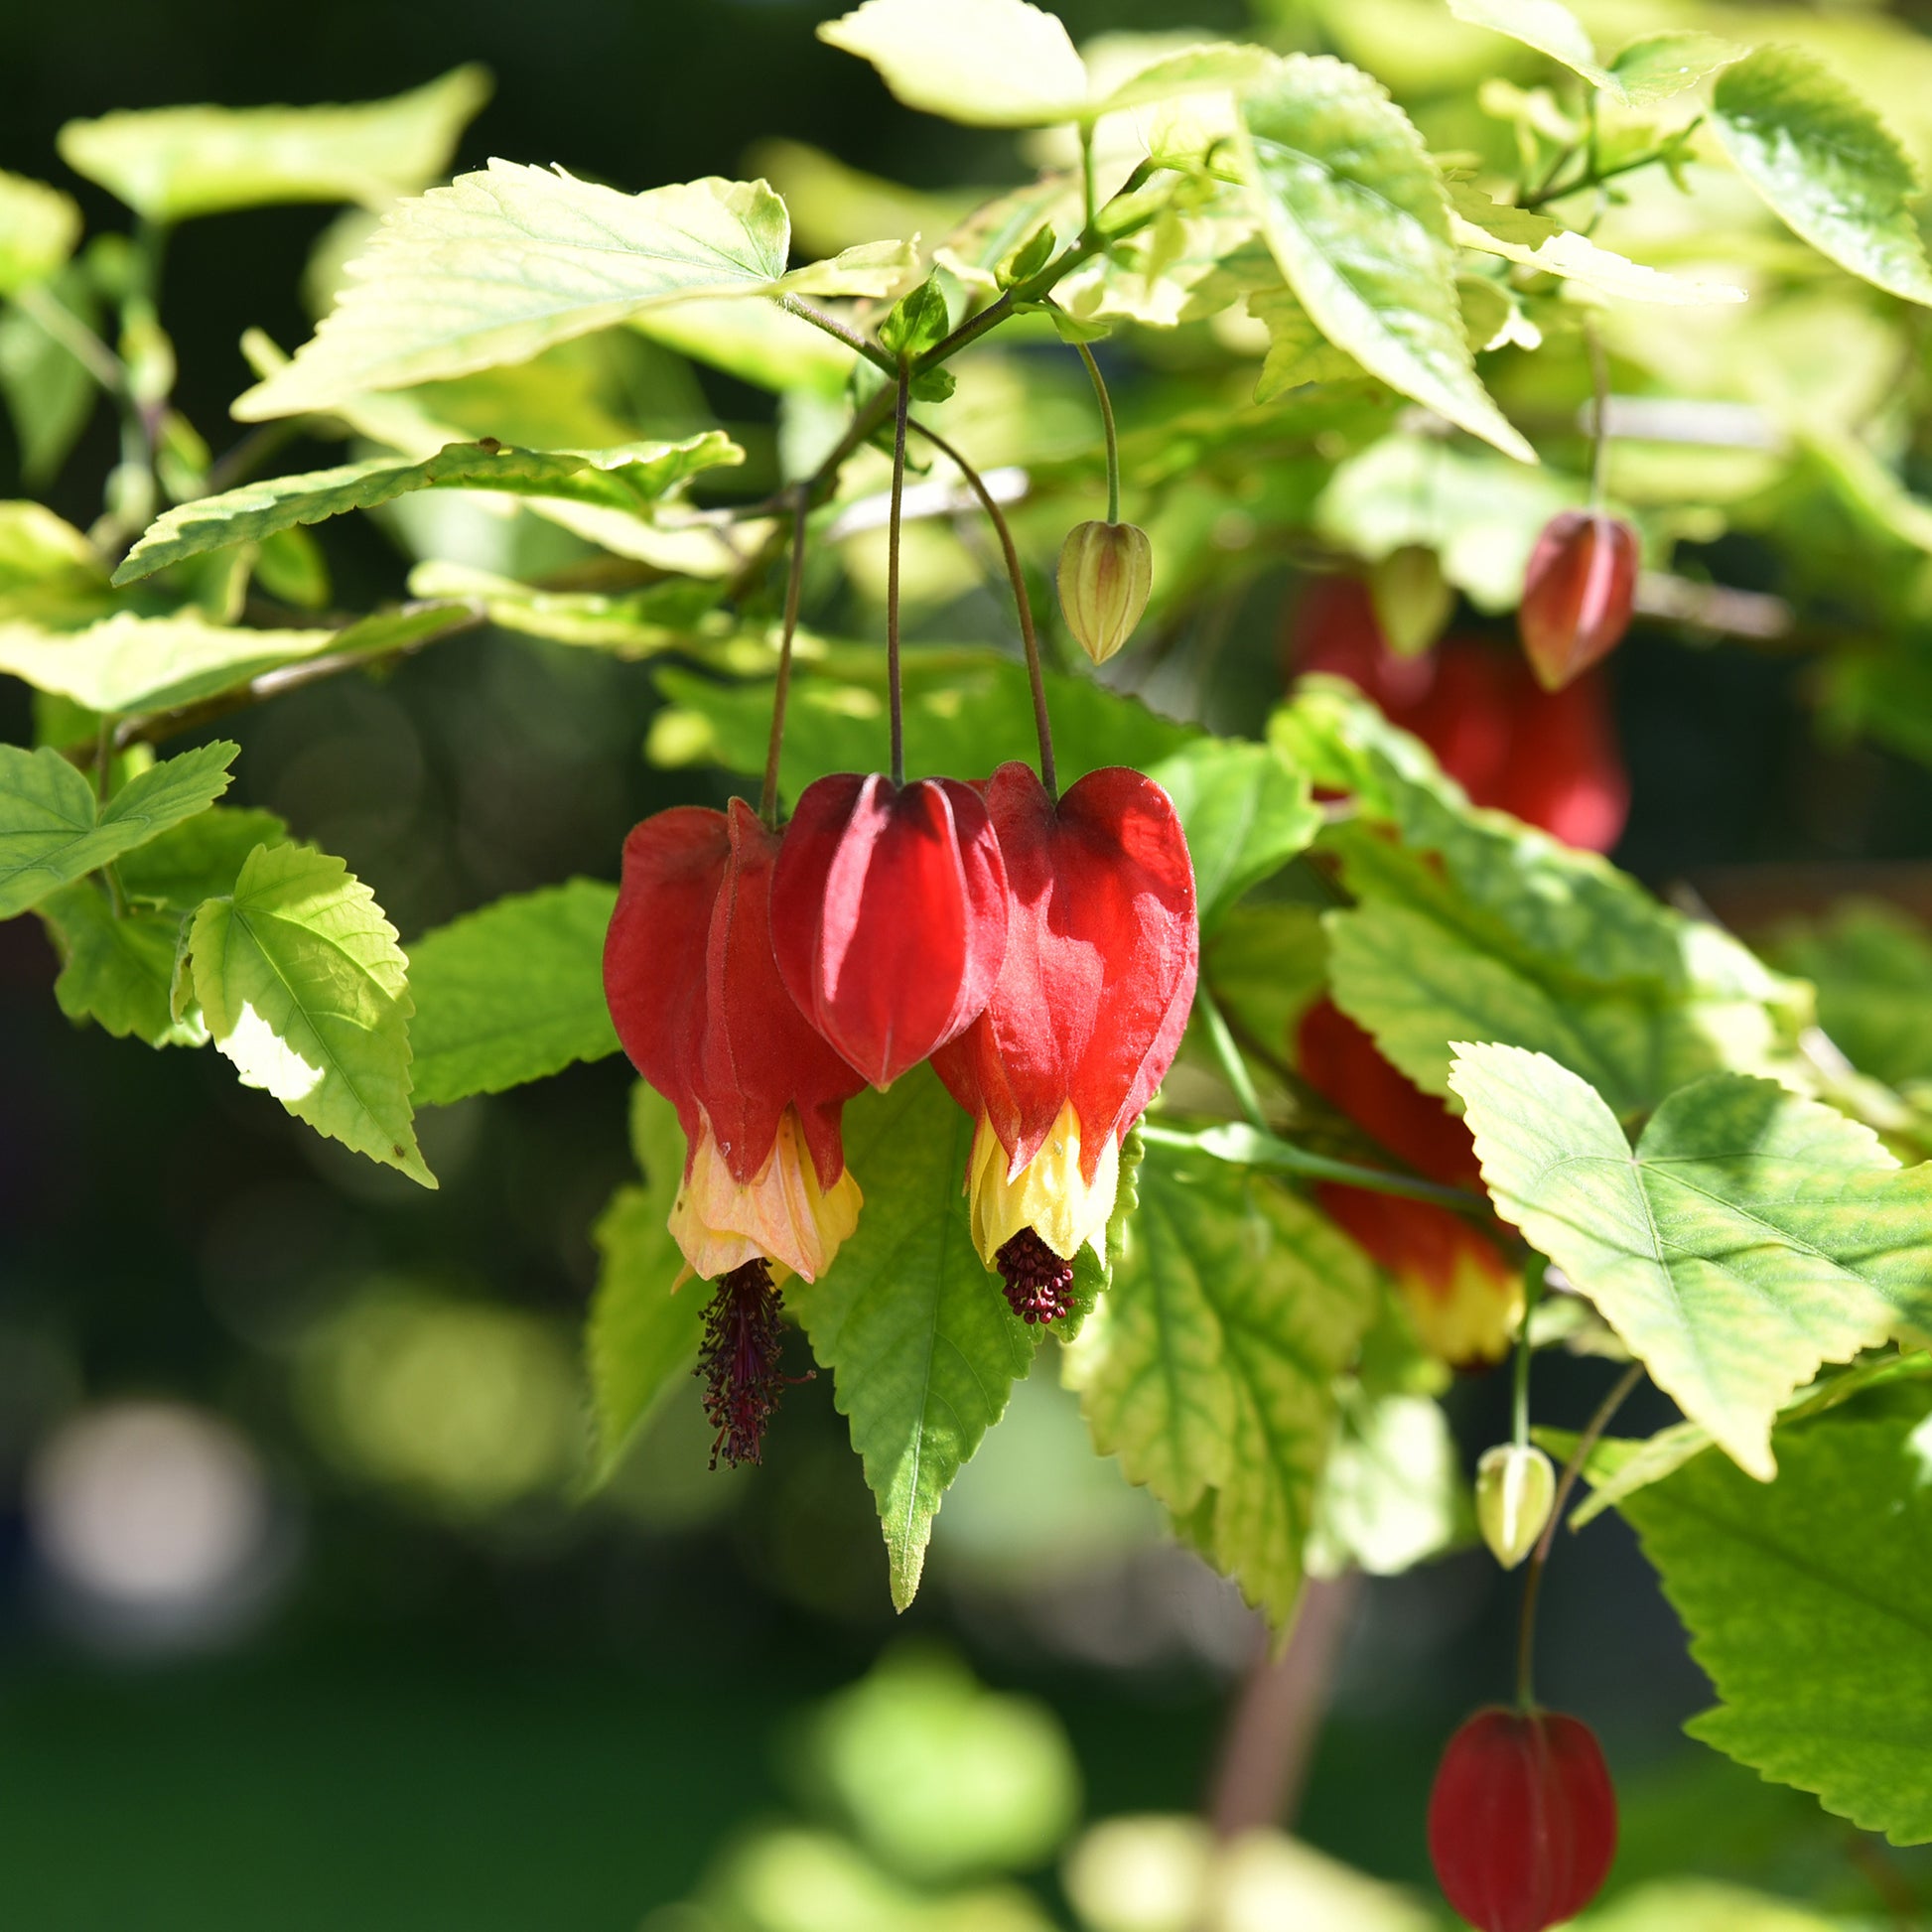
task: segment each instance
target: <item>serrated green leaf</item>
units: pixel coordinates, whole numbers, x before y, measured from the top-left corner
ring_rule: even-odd
[[[47,896],[206,809],[229,784],[228,768],[239,749],[233,742],[218,741],[151,766],[101,805],[86,778],[57,751],[47,747],[33,753],[0,744],[0,919],[31,907]]]
[[[1676,96],[1719,69],[1743,57],[1747,50],[1738,44],[1700,30],[1678,30],[1649,35],[1632,42],[1619,52],[1610,65],[1627,102],[1633,106],[1648,106]]]
[[[1036,1335],[1009,1311],[998,1277],[987,1272],[972,1244],[963,1183],[973,1125],[927,1068],[902,1077],[887,1095],[867,1093],[847,1107],[844,1133],[846,1161],[867,1195],[857,1229],[821,1280],[787,1289],[819,1362],[833,1372],[836,1406],[850,1420],[853,1445],[878,1503],[890,1561],[894,1602],[903,1610],[917,1590],[932,1522],[945,1490],[1005,1409],[1011,1387],[1032,1365]]]
[[[1140,1203],[1124,1234],[1111,1288],[1066,1357],[1067,1383],[1078,1390],[1098,1449],[1118,1455],[1128,1478],[1151,1488],[1202,1550],[1277,1626],[1287,1623],[1299,1594],[1316,1488],[1336,1428],[1333,1380],[1353,1354],[1376,1306],[1376,1289],[1368,1264],[1324,1219],[1266,1176],[1160,1145],[1150,1145],[1140,1173]]]
[[[673,1106],[640,1080],[632,1091],[629,1137],[643,1181],[619,1188],[592,1231],[601,1265],[586,1331],[586,1350],[597,1437],[596,1481],[608,1479],[635,1435],[665,1396],[692,1372],[702,1338],[707,1289],[694,1281],[672,1292],[685,1264],[666,1222],[682,1180],[685,1149]]]
[[[1276,77],[1241,100],[1235,138],[1262,230],[1296,298],[1328,340],[1389,385],[1525,463],[1535,463],[1535,453],[1491,401],[1475,372],[1457,305],[1446,192],[1418,132],[1375,80],[1334,58],[1294,56],[1282,61]]]
[[[117,864],[118,878],[127,898],[179,915],[196,911],[204,899],[231,893],[243,864],[256,845],[278,844],[288,836],[285,821],[271,811],[216,806],[186,820],[124,856]]]
[[[1722,1703],[1686,1726],[1693,1734],[1771,1779],[1815,1793],[1827,1809],[1904,1845],[1932,1841],[1932,1497],[1921,1424],[1897,1418],[1813,1428],[1789,1439],[1776,1484],[1755,1485],[1719,1457],[1705,1456],[1621,1505],[1691,1637],[1692,1654],[1710,1677]]]
[[[214,1043],[235,1065],[243,1084],[264,1089],[315,1129],[432,1188],[437,1185],[417,1147],[411,1115],[408,963],[369,889],[351,876],[343,862],[304,845],[257,846],[241,869],[232,897],[207,901],[194,918],[190,941],[193,985]]]
[[[1920,188],[1911,160],[1878,116],[1809,54],[1793,46],[1760,47],[1725,70],[1714,91],[1713,121],[1720,140],[1736,168],[1778,215],[1800,236],[1854,274],[1909,301],[1932,306],[1932,271],[1908,204]]]
[[[1199,921],[1203,934],[1211,930],[1247,891],[1309,846],[1323,822],[1305,775],[1288,767],[1270,746],[1210,737],[1148,766],[1148,773],[1167,790],[1182,822],[1194,871]]]
[[[744,452],[719,430],[677,443],[640,443],[605,451],[533,452],[496,445],[454,443],[426,461],[410,464],[382,458],[248,484],[173,508],[157,520],[114,573],[113,582],[121,586],[197,555],[386,502],[427,487],[476,489],[576,502],[644,516],[670,491],[704,469],[743,462]]]
[[[420,87],[381,101],[345,106],[232,108],[200,106],[121,112],[66,124],[59,137],[60,153],[68,165],[152,220],[169,221],[241,207],[283,203],[351,201],[381,210],[398,195],[414,192],[445,172],[464,126],[490,95],[487,69],[468,64]]]
[[[1266,403],[1308,383],[1365,379],[1368,373],[1353,357],[1327,341],[1292,291],[1280,285],[1253,290],[1247,297],[1248,313],[1269,331],[1270,344],[1254,390],[1254,401]]]
[[[1847,1360],[1902,1325],[1932,1327],[1932,1167],[1901,1169],[1867,1129],[1766,1081],[1714,1074],[1670,1096],[1648,1123],[1633,1155],[1611,1112],[1590,1086],[1547,1057],[1503,1045],[1459,1046],[1449,1082],[1461,1099],[1495,1206],[1592,1302],[1661,1387],[1748,1472],[1767,1481],[1775,1472],[1770,1434],[1779,1407],[1826,1362]]]
[[[337,641],[338,633],[329,629],[259,630],[220,624],[193,612],[151,619],[124,612],[70,630],[18,621],[0,621],[0,670],[102,714],[122,715],[179,708],[243,683],[265,671],[319,654]]]
[[[878,295],[890,292],[911,262],[906,244],[881,242],[787,274],[788,223],[782,202],[763,184],[704,180],[627,195],[571,176],[499,161],[396,207],[383,221],[338,306],[290,362],[236,400],[232,413],[248,421],[335,407],[347,399],[526,359],[555,344],[626,321],[658,304],[703,297],[775,295],[787,289],[820,294]]]
[[[1449,13],[1462,22],[1499,33],[1560,63],[1617,100],[1624,98],[1620,79],[1598,62],[1588,34],[1575,14],[1559,0],[1449,0]]]
[[[79,209],[70,197],[38,180],[0,171],[0,296],[13,296],[27,286],[46,280],[68,261],[79,239],[82,224]]]
[[[602,968],[603,943],[616,901],[616,888],[580,879],[525,895],[511,896],[423,936],[409,946],[410,988],[416,1010],[411,1032],[415,1101],[419,1105],[446,1105],[474,1093],[494,1092],[553,1074],[575,1061],[601,1058],[621,1050],[605,999]]]
[[[37,906],[64,965],[54,990],[62,1011],[72,1020],[90,1019],[116,1037],[138,1036],[154,1046],[204,1044],[208,1036],[196,1014],[176,1020],[170,998],[181,925],[180,914],[133,908],[118,916],[104,891],[86,880],[58,890]]]

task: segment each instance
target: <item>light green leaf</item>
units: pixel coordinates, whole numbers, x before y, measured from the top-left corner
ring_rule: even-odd
[[[650,341],[777,394],[801,389],[834,400],[842,398],[853,367],[855,353],[812,324],[772,303],[714,298],[653,307],[633,319],[629,326]]]
[[[1793,929],[1782,935],[1772,955],[1788,970],[1808,978],[1817,987],[1819,1024],[1861,1070],[1890,1084],[1932,1079],[1932,934],[1897,908],[1884,902],[1852,900],[1837,907],[1829,923],[1810,929]]]
[[[154,1046],[204,1044],[208,1036],[197,1014],[174,1017],[170,997],[181,926],[181,915],[136,908],[117,916],[104,890],[83,880],[54,893],[38,905],[64,965],[54,991],[62,1011],[73,1020],[91,1019],[115,1037],[138,1036]]]
[[[122,112],[67,124],[60,133],[59,149],[66,163],[152,220],[169,221],[235,208],[281,203],[352,201],[379,211],[397,196],[414,192],[445,171],[464,127],[488,97],[492,84],[485,69],[470,64],[418,88],[378,102],[345,106],[234,108],[198,106]]]
[[[1799,235],[1847,270],[1906,300],[1932,306],[1932,271],[1908,204],[1920,190],[1916,174],[1904,150],[1876,114],[1809,54],[1791,46],[1759,48],[1725,70],[1714,91],[1713,121],[1719,138],[1734,165],[1776,213]]]
[[[1446,191],[1416,129],[1373,78],[1337,60],[1297,55],[1282,62],[1278,78],[1242,99],[1236,139],[1263,232],[1297,298],[1326,338],[1395,389],[1528,464],[1536,453],[1499,412],[1475,374],[1456,299]]]
[[[328,629],[260,630],[218,624],[194,612],[159,619],[120,613],[72,630],[54,630],[29,622],[0,621],[0,670],[100,713],[119,715],[175,709],[244,683],[263,672],[318,654],[336,642],[339,633]]]
[[[1598,62],[1589,36],[1575,14],[1559,0],[1448,0],[1450,13],[1460,21],[1502,34],[1562,64],[1619,101],[1624,96],[1619,79]]]
[[[556,887],[505,898],[425,935],[409,946],[410,989],[417,1009],[411,1031],[415,1103],[445,1105],[474,1093],[498,1091],[553,1074],[575,1061],[597,1059],[621,1050],[604,996],[602,949],[617,897],[614,887],[580,879]]]
[[[1170,101],[1200,93],[1241,93],[1272,78],[1279,65],[1278,57],[1264,48],[1215,42],[1186,48],[1154,60],[1089,102],[1083,117],[1090,119],[1126,109]]]
[[[714,583],[675,578],[627,592],[549,591],[458,564],[433,561],[418,565],[408,579],[411,597],[453,600],[483,608],[490,622],[500,628],[576,646],[606,650],[624,658],[639,658],[677,647],[687,647],[730,628],[730,620],[716,610],[723,591]]]
[[[1650,106],[1678,95],[1719,69],[1745,56],[1746,48],[1701,30],[1677,30],[1639,38],[1620,51],[1610,65],[1627,102],[1634,106]]]
[[[640,1080],[632,1090],[630,1141],[643,1179],[618,1189],[592,1232],[602,1262],[585,1337],[597,1439],[597,1481],[608,1479],[635,1435],[666,1395],[692,1372],[702,1337],[707,1290],[700,1282],[673,1289],[685,1265],[666,1223],[683,1176],[685,1146],[672,1105]]]
[[[1247,297],[1248,313],[1269,331],[1270,344],[1253,393],[1256,402],[1268,402],[1310,382],[1367,380],[1367,373],[1353,357],[1327,341],[1302,304],[1285,285],[1254,289]]]
[[[79,239],[82,225],[79,209],[70,197],[38,180],[0,171],[0,296],[14,296],[27,286],[46,280],[68,261]]]
[[[1464,1481],[1456,1449],[1441,1404],[1424,1395],[1388,1394],[1376,1398],[1346,1379],[1338,1389],[1340,1429],[1320,1481],[1306,1560],[1311,1574],[1330,1578],[1352,1568],[1376,1576],[1398,1576],[1453,1546],[1464,1525]]]
[[[1149,1487],[1210,1557],[1279,1627],[1291,1616],[1300,1590],[1317,1484],[1335,1432],[1334,1378],[1352,1357],[1376,1305],[1375,1283],[1363,1257],[1312,1209],[1263,1175],[1161,1145],[1150,1145],[1140,1172],[1140,1205],[1123,1233],[1112,1285],[1066,1357],[1066,1380],[1079,1391],[1097,1449],[1118,1455],[1128,1477]]]
[[[1288,767],[1270,746],[1210,737],[1148,766],[1148,773],[1167,790],[1182,822],[1194,868],[1199,922],[1203,933],[1210,931],[1251,887],[1273,874],[1311,843],[1323,822],[1305,775]]]
[[[1460,1097],[1496,1209],[1589,1298],[1661,1387],[1748,1472],[1767,1481],[1776,1471],[1769,1434],[1780,1406],[1826,1362],[1847,1360],[1902,1324],[1932,1327],[1932,1165],[1902,1170],[1867,1129],[1767,1081],[1715,1074],[1669,1097],[1650,1120],[1633,1156],[1615,1117],[1587,1084],[1547,1057],[1504,1045],[1459,1046],[1449,1082]]]
[[[232,413],[248,421],[335,407],[348,398],[523,360],[555,344],[626,321],[656,305],[705,297],[773,295],[786,291],[877,296],[889,292],[911,263],[905,243],[879,243],[787,274],[788,223],[783,205],[767,186],[709,179],[627,195],[571,176],[500,161],[397,207],[382,223],[336,310],[290,362],[236,400]]]
[[[887,1095],[866,1093],[845,1111],[846,1160],[867,1197],[856,1231],[821,1280],[787,1290],[819,1362],[833,1372],[836,1406],[850,1421],[853,1442],[878,1504],[890,1561],[894,1603],[902,1610],[916,1593],[931,1526],[944,1491],[1005,1409],[1011,1388],[1031,1367],[1036,1335],[1008,1310],[999,1278],[985,1269],[971,1241],[963,1184],[973,1124],[926,1068],[901,1078]]]
[[[100,392],[92,375],[72,353],[19,307],[9,306],[0,311],[0,386],[19,441],[21,480],[30,487],[44,486],[61,469],[93,412]],[[71,263],[54,275],[49,289],[69,311],[93,328],[99,321],[97,305],[84,269]]]
[[[1711,1679],[1722,1703],[1687,1725],[1692,1734],[1771,1779],[1815,1793],[1827,1809],[1904,1845],[1932,1841],[1932,1500],[1922,1424],[1896,1418],[1810,1428],[1787,1441],[1778,1482],[1762,1488],[1717,1457],[1703,1457],[1621,1505],[1691,1637],[1692,1653]]]
[[[149,767],[100,806],[87,779],[58,752],[47,747],[33,753],[0,744],[0,919],[25,910],[61,887],[84,876],[203,810],[229,785],[228,767],[239,750],[232,742],[218,741]]]
[[[189,818],[124,856],[116,865],[122,890],[130,901],[148,904],[179,916],[197,910],[204,899],[231,893],[241,868],[255,845],[280,843],[287,835],[286,823],[272,811],[217,806]]]
[[[1757,1892],[1717,1880],[1686,1878],[1654,1881],[1623,1892],[1577,1922],[1584,1932],[1861,1932],[1859,1922],[1775,1895]]]
[[[157,520],[114,573],[113,583],[123,585],[196,555],[376,505],[420,489],[440,487],[478,489],[576,502],[647,516],[656,503],[695,474],[712,467],[742,463],[745,453],[721,431],[711,431],[678,443],[643,443],[595,452],[538,452],[475,443],[454,443],[426,461],[402,464],[386,457],[256,483],[172,508]]]
[[[418,1150],[411,1115],[408,963],[369,889],[349,875],[343,862],[302,845],[257,846],[242,868],[231,897],[208,900],[194,918],[190,941],[193,985],[210,1034],[246,1085],[263,1088],[318,1131],[433,1188],[436,1184]]]

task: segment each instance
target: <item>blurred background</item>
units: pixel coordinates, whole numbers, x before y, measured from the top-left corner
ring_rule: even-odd
[[[290,1932],[750,1927],[781,1932],[899,1927],[1178,1926],[1150,1912],[1198,1848],[1182,1825],[1081,1839],[1103,1820],[1200,1809],[1261,1631],[1229,1587],[1168,1542],[1153,1508],[1092,1454],[1047,1353],[939,1515],[925,1593],[893,1617],[873,1508],[824,1380],[793,1389],[759,1471],[710,1474],[696,1386],[659,1419],[609,1490],[581,1502],[589,1437],[576,1343],[596,1265],[588,1229],[626,1172],[626,1067],[614,1060],[421,1119],[433,1196],[308,1133],[209,1054],[151,1052],[68,1026],[50,996],[57,962],[36,920],[0,924],[0,1921],[23,1932]],[[60,182],[106,231],[126,215],[54,158],[62,123],[121,106],[373,99],[475,59],[497,78],[457,159],[552,161],[627,188],[745,169],[758,143],[782,136],[921,190],[1023,179],[1014,144],[900,110],[865,67],[814,42],[823,0],[428,0],[280,11],[215,0],[27,7],[0,8],[9,109],[0,165]],[[241,718],[243,802],[271,806],[371,883],[405,938],[478,903],[576,874],[612,878],[628,824],[676,796],[725,797],[724,780],[651,771],[639,755],[656,703],[646,667],[487,633],[375,681],[340,679]],[[1928,774],[1878,749],[1820,747],[1790,658],[1687,648],[1641,628],[1613,662],[1610,695],[1635,802],[1616,857],[1661,890],[1746,863],[1932,859]],[[1628,1801],[1619,1888],[1686,1871],[1877,1909],[1849,1828],[1679,1736],[1707,1690],[1626,1530],[1612,1517],[1559,1552],[1545,1611],[1546,1697],[1597,1725]],[[1436,1751],[1471,1705],[1507,1692],[1515,1587],[1468,1552],[1345,1597],[1332,1702],[1300,1807],[1299,1833],[1320,1852],[1428,1895],[1421,1818]],[[184,369],[177,399],[220,450],[251,325],[290,346],[308,334],[303,270],[333,210],[267,209],[189,223],[170,254],[164,309]],[[1303,587],[1286,565],[1257,572],[1216,632],[1215,703],[1250,718],[1274,691]],[[723,423],[753,454],[746,488],[776,475],[770,400],[718,374],[650,389],[653,424]],[[1106,27],[1249,31],[1242,0],[1064,0],[1076,40]],[[398,595],[408,559],[375,522],[344,520],[330,543],[343,605]],[[50,500],[84,526],[115,435],[100,408]],[[1450,1403],[1466,1459],[1505,1431],[1507,1393],[1496,1375],[1459,1384]],[[1613,1370],[1562,1361],[1538,1394],[1544,1420],[1580,1423]],[[928,635],[997,634],[993,604],[970,594],[926,614]],[[25,690],[0,687],[0,739],[29,737]],[[298,444],[285,468],[338,460]]]

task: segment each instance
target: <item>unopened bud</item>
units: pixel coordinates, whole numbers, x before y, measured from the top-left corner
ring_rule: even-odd
[[[1639,557],[1636,533],[1624,521],[1594,510],[1560,512],[1544,527],[1529,561],[1519,613],[1519,631],[1531,668],[1546,691],[1560,689],[1609,652],[1623,637],[1632,617]]]
[[[1133,524],[1087,521],[1070,531],[1061,548],[1057,573],[1060,602],[1067,626],[1094,663],[1104,663],[1121,649],[1144,614],[1152,587],[1152,546],[1146,533]]]
[[[1544,1451],[1529,1445],[1498,1445],[1485,1451],[1478,1462],[1475,1491],[1478,1524],[1486,1544],[1504,1570],[1514,1569],[1530,1554],[1548,1521],[1554,1501],[1556,1482],[1553,1466]]]
[[[1370,595],[1377,621],[1391,648],[1401,657],[1419,656],[1436,642],[1453,613],[1455,595],[1445,578],[1436,553],[1423,545],[1403,545],[1372,565],[1369,578]]]

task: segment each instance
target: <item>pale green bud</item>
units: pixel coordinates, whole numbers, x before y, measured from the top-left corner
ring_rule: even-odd
[[[1489,1448],[1478,1461],[1475,1489],[1477,1519],[1483,1538],[1500,1565],[1506,1570],[1515,1568],[1529,1555],[1548,1522],[1555,1496],[1556,1476],[1548,1455],[1535,1447],[1510,1444]]]
[[[1062,546],[1057,572],[1060,603],[1067,626],[1094,663],[1103,663],[1121,649],[1145,612],[1152,586],[1152,548],[1146,532],[1131,524],[1088,521],[1071,529]]]

